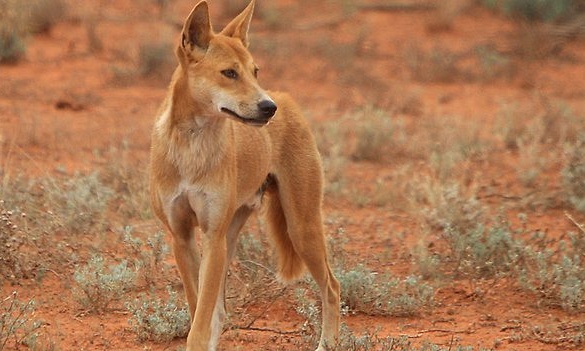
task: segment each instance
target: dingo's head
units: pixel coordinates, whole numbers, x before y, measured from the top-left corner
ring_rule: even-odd
[[[185,21],[182,33],[181,41],[176,51],[182,69],[188,80],[189,92],[194,100],[208,106],[206,114],[220,114],[250,125],[261,126],[267,124],[274,115],[277,108],[276,104],[259,85],[257,79],[258,68],[247,48],[249,43],[248,36],[248,31],[254,7],[254,0],[218,34],[215,34],[210,23],[207,3],[203,0],[195,6]]]

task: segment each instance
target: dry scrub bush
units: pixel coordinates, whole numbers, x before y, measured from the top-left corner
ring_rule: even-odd
[[[401,152],[410,159],[421,160],[425,162],[416,166],[421,174],[431,176],[441,183],[446,183],[455,178],[459,179],[469,173],[469,168],[465,166],[481,159],[493,149],[491,140],[485,136],[484,126],[472,118],[463,118],[459,116],[452,116],[448,115],[434,116],[424,116],[424,122],[419,123],[416,129],[408,132],[407,142],[401,143],[402,147]]]
[[[459,184],[454,182],[446,183],[437,182],[430,178],[426,179],[427,184],[423,194],[418,195],[426,205],[423,209],[422,213],[428,225],[433,229],[446,230],[455,230],[459,232],[465,232],[473,229],[483,221],[486,214],[486,208],[477,198],[475,193],[472,188],[466,191]]]
[[[541,176],[556,172],[562,165],[563,158],[558,156],[564,151],[569,150],[564,170],[562,171],[564,189],[567,197],[571,197],[571,193],[578,190],[571,187],[571,178],[577,189],[579,185],[579,176],[573,177],[571,173],[579,170],[570,168],[569,163],[579,164],[574,151],[580,149],[573,147],[579,143],[580,135],[585,135],[585,120],[580,116],[576,114],[564,102],[554,101],[541,97],[536,101],[524,106],[506,104],[501,107],[494,124],[494,133],[500,140],[503,146],[517,154],[516,172],[520,181],[524,186],[539,189],[538,199],[532,198],[529,202],[533,205],[540,202],[546,204],[559,202],[559,192],[547,185],[548,178]]]
[[[521,287],[537,295],[546,304],[560,307],[569,312],[583,311],[585,307],[585,261],[583,254],[585,247],[585,231],[567,234],[568,240],[557,241],[547,238],[546,234],[541,232],[529,233],[524,229],[514,229],[504,218],[498,218],[492,223],[487,224],[470,222],[458,225],[447,225],[440,233],[441,242],[436,243],[430,250],[428,243],[423,243],[413,251],[420,273],[427,277],[447,276],[456,279],[465,278],[473,282],[486,279],[498,279],[504,277],[515,278]]]
[[[0,277],[6,277],[10,280],[15,280],[26,275],[30,269],[28,259],[22,254],[21,247],[23,244],[23,234],[19,227],[20,221],[18,217],[27,216],[23,213],[19,214],[16,212],[7,208],[4,200],[0,200]],[[0,278],[0,283],[3,281]]]
[[[567,18],[574,14],[579,7],[579,5],[583,6],[582,0],[482,0],[483,4],[492,9],[498,9],[508,16],[526,21],[554,21],[560,19]]]
[[[442,259],[442,269],[448,269],[456,279],[463,277],[471,279],[497,278],[502,275],[509,275],[519,257],[519,244],[514,238],[514,234],[506,225],[498,225],[487,228],[482,225],[477,225],[471,229],[467,229],[463,232],[448,227],[442,234],[442,238],[448,243],[448,255]]]
[[[408,69],[413,80],[425,83],[438,83],[449,84],[461,82],[470,82],[475,81],[485,83],[500,79],[511,79],[517,72],[517,67],[514,61],[509,58],[506,54],[501,53],[487,45],[482,46],[478,46],[471,51],[458,53],[444,48],[434,48],[430,50],[425,50],[416,46],[411,46],[406,49],[404,53],[404,61],[407,63]]]
[[[414,255],[420,272],[426,277],[441,275],[447,275],[456,278],[480,279],[497,277],[503,274],[509,274],[518,258],[519,244],[515,238],[516,232],[512,230],[506,221],[499,217],[490,225],[486,222],[487,214],[487,207],[477,199],[474,193],[466,194],[461,192],[458,184],[452,184],[432,193],[427,206],[423,211],[424,216],[431,229],[439,231],[440,240],[431,253],[426,244],[422,244],[414,249]]]
[[[28,21],[28,30],[32,33],[40,33],[49,31],[52,26],[66,15],[67,8],[65,0],[29,0],[27,3],[27,8],[26,10],[29,16]]]
[[[561,172],[563,188],[564,190],[565,196],[570,204],[577,210],[581,212],[585,212],[585,137],[583,137],[572,146],[568,152],[564,167]]]
[[[562,240],[557,244],[548,242],[544,233],[535,233],[523,252],[521,265],[518,265],[518,280],[522,287],[536,294],[546,304],[560,307],[569,312],[582,312],[585,308],[585,261],[583,254],[585,247],[585,232],[568,233],[568,240]]]
[[[111,160],[101,172],[100,178],[103,184],[112,189],[111,206],[112,210],[126,218],[150,219],[152,216],[149,199],[148,174],[146,169],[136,161],[130,161],[130,147],[127,141],[123,141],[119,147],[112,147],[108,152],[107,157]]]
[[[387,336],[385,337],[379,336],[379,329],[369,330],[361,334],[357,335],[342,321],[341,325],[339,338],[335,345],[330,345],[334,350],[353,351],[456,351],[473,351],[475,347],[460,345],[453,341],[448,345],[442,346],[425,341],[413,343],[408,336],[395,337]],[[297,312],[307,320],[301,328],[301,343],[296,344],[304,349],[309,345],[313,348],[317,345],[320,327],[319,320],[319,311],[314,302],[305,299],[302,291],[298,291],[297,299],[302,304],[297,307]],[[477,351],[487,351],[491,349],[478,348]]]
[[[347,145],[342,141],[346,140],[346,131],[343,126],[343,121],[335,121],[331,122],[327,122],[313,123],[315,137],[322,160],[324,170],[325,182],[325,193],[329,195],[339,195],[346,184],[344,171],[348,161],[347,156]]]
[[[180,304],[177,292],[167,289],[168,297],[166,301],[161,300],[155,293],[143,294],[138,298],[131,302],[126,303],[127,310],[132,314],[129,323],[140,341],[150,340],[157,342],[167,342],[180,337],[186,337],[189,331],[190,325],[190,318],[188,309],[184,302]]]
[[[171,75],[177,63],[174,55],[172,55],[173,49],[172,41],[164,39],[156,41],[147,40],[139,44],[137,57],[129,64],[122,66],[115,65],[111,67],[111,84],[118,86],[127,86],[133,84],[139,78],[153,78],[156,83],[166,82],[167,78]],[[91,30],[90,38],[96,37],[91,42],[99,43],[101,42],[95,33]],[[101,51],[101,44],[99,44]]]
[[[329,238],[328,243],[334,273],[340,283],[342,308],[346,313],[364,313],[369,315],[388,316],[410,316],[419,314],[433,306],[434,288],[414,275],[403,278],[393,277],[388,273],[380,274],[360,264],[352,265],[343,247],[347,242],[342,227],[338,231],[338,236]]]
[[[540,176],[545,169],[552,157],[556,156],[556,152],[554,156],[549,154],[550,149],[541,143],[533,141],[525,142],[519,139],[517,143],[518,147],[518,160],[516,170],[519,179],[524,186],[529,187],[536,187],[538,184],[538,180]]]
[[[419,314],[433,305],[434,289],[416,276],[409,276],[404,279],[394,278],[387,274],[379,274],[368,269],[361,264],[351,269],[336,269],[336,276],[341,286],[341,294],[342,308],[349,313],[364,313],[369,315],[386,316],[411,316]]]
[[[25,234],[36,238],[61,229],[71,233],[94,233],[101,230],[105,225],[105,212],[112,194],[112,189],[102,182],[98,173],[95,172],[89,175],[78,174],[73,176],[61,178],[46,177],[33,179],[16,178],[8,179],[7,186],[0,189],[7,206],[17,209],[25,214],[26,223]]]
[[[418,315],[431,308],[434,303],[434,288],[418,277],[410,276],[403,279],[393,277],[388,274],[379,274],[360,264],[350,266],[349,258],[342,246],[347,242],[343,234],[343,228],[339,228],[338,236],[329,238],[328,243],[330,256],[334,273],[341,285],[341,293],[342,313],[359,313],[378,316],[409,316]],[[307,279],[295,291],[296,302],[295,306],[297,313],[305,319],[301,331],[304,348],[308,344],[313,345],[317,343],[320,332],[320,318],[321,312],[313,296],[314,289],[307,289],[313,282]],[[395,347],[401,346],[406,347],[403,339],[383,338],[379,337],[374,330],[357,337],[343,324],[341,335],[336,348],[342,350],[378,350],[380,346],[382,350],[391,350]],[[409,347],[403,350],[411,350]]]
[[[377,162],[386,161],[389,156],[400,153],[404,148],[406,141],[404,127],[399,120],[393,118],[385,111],[371,106],[367,106],[345,117],[353,126],[352,128],[354,140],[351,155],[354,160],[361,161],[370,161]],[[349,130],[348,135],[352,134]]]
[[[463,80],[467,80],[469,73],[462,70],[459,66],[460,56],[446,49],[435,48],[428,52],[416,46],[411,46],[406,50],[404,60],[407,64],[412,77],[415,81],[430,83],[451,83]]]
[[[121,239],[127,252],[126,258],[131,256],[130,263],[137,275],[137,285],[143,284],[146,287],[154,287],[158,281],[168,278],[169,265],[165,262],[170,250],[164,241],[165,232],[159,231],[151,236],[147,237],[145,241],[133,235],[133,227],[127,226],[122,229]]]
[[[378,332],[376,331],[366,332],[360,335],[356,335],[343,323],[340,333],[340,337],[334,349],[353,351],[363,351],[386,350],[412,350],[410,343],[406,337],[401,338],[383,337],[378,336]]]
[[[19,60],[24,54],[26,49],[25,44],[25,38],[27,34],[26,21],[26,17],[25,7],[20,0],[5,0],[0,2],[0,13],[2,13],[2,17],[0,20],[0,63],[13,63]]]
[[[371,62],[368,51],[364,49],[364,43],[369,36],[370,32],[369,26],[363,24],[350,40],[341,41],[335,36],[322,36],[315,44],[306,47],[311,55],[318,57],[326,61],[326,66],[333,70],[341,83],[347,85],[358,87],[364,92],[367,92],[372,101],[380,101],[386,98],[386,94],[388,89],[386,80],[382,77],[376,74],[371,68]],[[351,8],[347,7],[347,11],[352,12]],[[327,74],[324,69],[323,74]]]
[[[48,206],[50,211],[57,216],[61,226],[66,232],[78,234],[93,233],[102,231],[106,225],[105,213],[107,209],[113,193],[112,189],[107,185],[103,183],[98,172],[87,175],[77,175],[64,180],[62,184],[57,183],[56,179],[47,179],[44,189],[47,193]]]
[[[44,270],[53,262],[57,262],[62,258],[64,242],[55,243],[54,235],[56,230],[62,227],[64,220],[53,205],[51,198],[54,192],[61,191],[54,188],[54,179],[46,178],[35,179],[15,178],[6,175],[3,183],[0,187],[0,209],[1,213],[0,236],[0,274],[9,280],[16,280],[26,277],[42,278]],[[47,250],[50,246],[54,250]]]
[[[38,347],[37,341],[43,322],[35,319],[35,303],[33,299],[26,302],[21,302],[18,298],[17,293],[15,292],[5,297],[3,296],[0,301],[0,351],[7,350],[13,350],[17,349],[22,345],[26,345],[33,350],[44,350],[44,348]]]
[[[176,64],[176,58],[171,54],[173,51],[173,46],[171,42],[163,42],[155,43],[151,42],[141,43],[139,50],[139,66],[138,71],[141,76],[146,77],[150,76],[161,77],[169,77]]]
[[[554,145],[574,141],[577,135],[576,132],[583,127],[583,122],[579,118],[575,116],[567,106],[561,103],[550,103],[546,99],[542,98],[527,105],[520,105],[513,103],[503,103],[496,117],[494,125],[494,134],[498,136],[505,147],[511,150],[519,149],[520,143],[528,144],[535,143]]]
[[[24,56],[26,49],[26,37],[31,33],[47,32],[51,26],[65,14],[66,7],[63,1],[59,0],[31,0],[27,1],[15,0],[4,0],[0,2],[0,12],[2,15],[0,18],[0,63],[12,63],[16,62]]]
[[[73,295],[76,301],[80,304],[82,308],[89,312],[98,313],[106,311],[112,303],[120,300],[129,291],[135,286],[136,272],[130,269],[126,260],[116,265],[110,265],[106,268],[106,262],[103,256],[95,255],[90,258],[87,264],[76,269],[73,275],[75,283],[73,290]]]
[[[102,183],[97,173],[88,176],[82,175],[61,178],[45,177],[33,179],[15,178],[6,175],[0,190],[0,210],[2,214],[0,229],[0,274],[9,279],[18,279],[24,277],[35,277],[41,280],[45,271],[53,265],[60,267],[66,256],[70,254],[66,248],[70,243],[55,240],[57,234],[64,233],[68,235],[83,233],[98,234],[106,227],[106,212],[110,203],[112,191],[109,187]]]
[[[283,286],[277,279],[273,267],[275,267],[271,254],[272,250],[266,241],[258,239],[255,235],[248,232],[244,232],[239,236],[236,248],[235,261],[230,269],[227,289],[229,298],[230,308],[236,310],[244,308],[253,302],[263,301],[268,302],[272,301],[282,293]]]

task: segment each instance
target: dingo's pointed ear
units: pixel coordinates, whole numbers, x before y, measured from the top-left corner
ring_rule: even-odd
[[[231,37],[238,38],[240,39],[245,47],[248,47],[249,44],[248,33],[255,4],[255,0],[251,0],[248,6],[236,17],[222,30],[221,34]]]
[[[208,6],[206,1],[200,1],[193,9],[185,21],[182,32],[181,45],[186,51],[192,51],[195,49],[206,50],[212,37],[213,33],[209,18],[209,13]]]

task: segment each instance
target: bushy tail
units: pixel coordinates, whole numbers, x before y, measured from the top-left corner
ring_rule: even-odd
[[[304,271],[305,267],[301,258],[296,251],[288,234],[286,218],[280,201],[278,191],[275,190],[266,195],[267,200],[266,217],[268,225],[268,231],[274,243],[277,252],[278,266],[277,272],[280,279],[284,281],[290,281],[299,277]]]

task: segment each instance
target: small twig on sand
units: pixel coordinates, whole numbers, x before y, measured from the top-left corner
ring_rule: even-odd
[[[261,316],[263,316],[279,297],[281,297],[287,289],[287,287],[283,287],[272,299],[265,307],[261,312],[257,314],[245,325],[233,325],[224,331],[239,329],[240,330],[246,330],[263,331],[276,333],[281,334],[295,334],[298,332],[284,332],[269,328],[263,328],[251,327]]]
[[[426,330],[421,330],[416,333],[418,334],[413,335],[403,334],[399,335],[401,336],[409,338],[418,338],[422,337],[423,334],[430,333],[435,333],[456,334],[468,334],[472,333],[472,331],[466,330],[459,330],[439,329],[424,329]]]
[[[292,335],[301,334],[302,332],[301,330],[289,331],[284,331],[276,329],[270,328],[265,328],[246,326],[234,326],[229,330],[247,330],[264,332],[268,332],[283,335]]]
[[[577,222],[569,213],[565,211],[564,213],[567,218],[584,234],[585,234],[585,227],[584,225]]]

